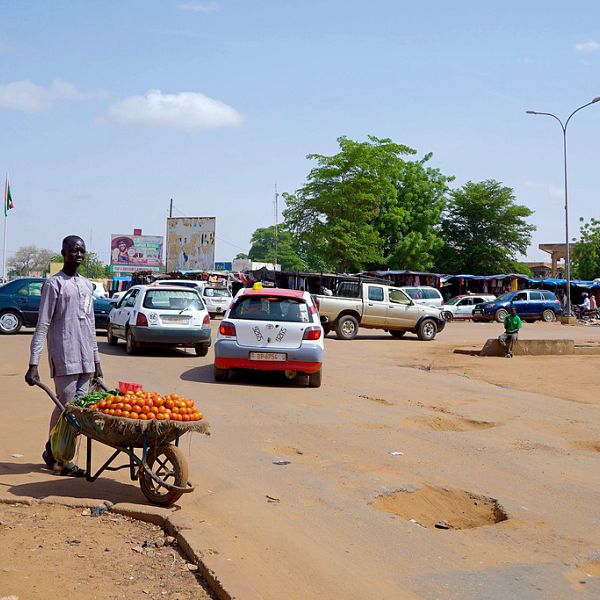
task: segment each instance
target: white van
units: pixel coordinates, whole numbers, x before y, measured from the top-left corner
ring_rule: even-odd
[[[400,288],[412,299],[414,303],[433,307],[441,309],[444,303],[443,296],[438,289],[428,286],[422,286],[416,287],[404,286]]]

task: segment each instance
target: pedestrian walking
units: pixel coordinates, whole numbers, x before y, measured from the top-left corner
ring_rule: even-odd
[[[63,405],[88,392],[91,377],[101,378],[102,374],[96,336],[93,306],[93,286],[89,280],[77,273],[86,253],[85,242],[78,236],[72,235],[63,239],[61,252],[64,262],[62,270],[47,280],[42,287],[38,321],[31,341],[29,366],[24,379],[31,386],[40,381],[38,367],[44,344],[47,343],[51,376],[54,380],[57,395]],[[56,475],[81,477],[85,475],[84,471],[72,463],[63,464],[53,457],[50,439],[41,457]],[[61,412],[56,406],[50,418],[49,431],[58,423]]]

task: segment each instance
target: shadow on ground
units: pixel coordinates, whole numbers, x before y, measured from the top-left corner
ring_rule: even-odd
[[[126,502],[141,504],[148,504],[140,489],[137,482],[124,483],[105,478],[101,478],[94,482],[89,482],[82,478],[54,476],[40,464],[26,463],[11,463],[1,462],[0,467],[0,476],[9,475],[26,475],[30,473],[46,474],[49,480],[12,485],[0,480],[0,485],[12,494],[18,497],[30,497],[41,499],[51,496],[66,496],[76,498],[91,498],[109,501],[113,503]]]
[[[283,372],[254,371],[248,370],[231,370],[227,382],[215,382],[213,374],[213,364],[198,366],[183,372],[180,376],[181,380],[208,383],[216,385],[231,385],[259,387],[303,388],[307,386],[307,376],[298,376],[291,380],[287,379]]]

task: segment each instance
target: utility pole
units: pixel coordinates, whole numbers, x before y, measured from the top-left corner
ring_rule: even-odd
[[[275,222],[275,226],[274,230],[275,238],[275,256],[274,264],[275,271],[277,266],[278,258],[278,194],[277,182],[275,184],[274,210]]]
[[[173,200],[171,197],[170,201],[169,216],[169,218],[172,218],[173,206]]]

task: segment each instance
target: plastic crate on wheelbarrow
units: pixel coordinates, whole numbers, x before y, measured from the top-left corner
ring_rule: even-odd
[[[39,381],[38,386],[43,389],[66,416],[71,425],[81,434],[87,438],[86,455],[86,480],[93,483],[105,470],[114,471],[129,468],[131,481],[138,480],[143,493],[150,502],[164,506],[169,506],[176,502],[183,494],[193,492],[194,486],[188,481],[188,467],[186,458],[178,446],[179,440],[182,435],[189,432],[196,432],[209,435],[209,427],[205,421],[186,422],[161,420],[135,420],[103,414],[99,411],[82,408],[68,404],[64,407],[52,390]],[[114,449],[112,456],[92,475],[92,444],[93,439]],[[129,463],[118,466],[111,466],[121,452],[129,457]]]

